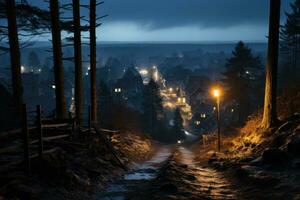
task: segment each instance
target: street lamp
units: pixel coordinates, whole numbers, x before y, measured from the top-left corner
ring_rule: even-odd
[[[220,138],[220,96],[221,94],[220,89],[216,89],[218,88],[214,89],[213,90],[213,95],[216,99],[217,109],[216,107],[217,112],[216,117],[217,122],[218,136],[218,151],[220,152],[221,147]]]

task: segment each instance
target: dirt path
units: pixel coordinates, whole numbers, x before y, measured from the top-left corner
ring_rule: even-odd
[[[195,193],[195,195],[202,196],[209,199],[237,199],[236,192],[233,188],[231,183],[225,178],[223,174],[211,168],[203,166],[198,163],[195,163],[194,158],[194,153],[187,149],[183,147],[178,148],[179,154],[179,162],[182,164],[188,165],[187,168],[186,173],[195,177],[194,180],[187,182],[192,186],[194,190],[192,193]]]
[[[236,191],[230,182],[219,172],[211,168],[203,166],[195,161],[193,152],[186,148],[180,146],[175,148],[167,147],[162,147],[154,157],[150,160],[135,166],[133,170],[125,174],[123,178],[111,184],[105,191],[95,195],[94,199],[101,200],[112,200],[135,199],[140,200],[151,199],[178,199],[182,200],[187,199],[222,199],[226,200],[231,199],[238,199],[236,196]]]

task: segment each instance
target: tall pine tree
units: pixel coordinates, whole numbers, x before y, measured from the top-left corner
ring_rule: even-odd
[[[177,107],[174,113],[174,118],[173,120],[174,124],[171,135],[172,135],[172,140],[174,139],[175,141],[179,140],[183,140],[185,139],[185,135],[183,129],[183,119],[181,115],[180,109],[178,108]]]
[[[269,31],[268,44],[268,55],[266,69],[265,95],[264,102],[264,110],[262,122],[261,127],[265,129],[270,128],[276,125],[278,121],[277,114],[277,78],[278,64],[279,42],[280,16],[281,0],[271,0],[270,3]]]
[[[233,101],[237,103],[238,109],[238,118],[240,123],[244,121],[246,116],[249,112],[248,107],[254,94],[258,94],[252,92],[254,88],[253,88],[256,84],[259,80],[259,76],[261,72],[261,67],[262,65],[258,56],[254,56],[250,48],[247,47],[243,42],[239,42],[232,53],[232,57],[227,60],[226,65],[226,70],[223,74],[224,78],[223,77],[222,81],[225,86],[226,90],[226,97],[228,101]]]
[[[283,77],[285,82],[288,83],[294,83],[295,80],[299,79],[300,75],[300,0],[296,0],[292,5],[291,3],[291,9],[292,9],[291,13],[286,13],[286,15],[287,19],[285,23],[281,28],[281,32],[280,37],[281,41],[280,50],[282,57],[282,63],[284,67],[282,70]]]
[[[151,80],[148,85],[146,85],[144,89],[143,100],[143,111],[144,125],[145,129],[152,137],[156,139],[159,138],[158,132],[159,122],[163,117],[163,114],[162,99],[160,96],[160,92],[159,87],[155,81],[151,79]]]

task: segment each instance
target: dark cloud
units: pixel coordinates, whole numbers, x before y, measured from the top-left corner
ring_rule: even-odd
[[[141,25],[155,29],[190,25],[194,25],[204,27],[227,27],[246,24],[257,25],[266,25],[268,21],[269,0],[110,0],[106,1],[102,11],[109,14],[108,21],[126,21],[135,22]],[[288,10],[289,4],[293,0],[282,0],[282,10]]]
[[[213,28],[219,28],[242,25],[266,25],[268,21],[269,0],[107,0],[98,10],[98,15],[105,14],[109,14],[109,18],[105,19],[106,23],[115,22],[132,22],[150,29],[159,29],[183,26],[191,26],[189,25]],[[289,10],[289,4],[295,0],[282,0],[282,18],[284,18],[284,11]],[[30,0],[28,1],[45,6],[42,0]],[[86,0],[80,1],[85,4],[89,2]],[[65,1],[59,1],[62,2],[70,2],[70,0]],[[83,10],[83,15],[87,12]]]

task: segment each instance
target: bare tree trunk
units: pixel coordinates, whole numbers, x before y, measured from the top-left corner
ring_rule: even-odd
[[[278,122],[276,106],[277,90],[277,81],[278,59],[279,39],[280,17],[280,0],[271,0],[270,5],[269,31],[268,46],[268,57],[266,69],[265,97],[264,104],[264,110],[262,124],[262,128],[269,128],[275,125]]]
[[[15,102],[13,103],[15,104],[17,108],[17,112],[19,117],[21,116],[21,112],[23,100],[22,93],[23,93],[21,73],[20,55],[20,51],[18,35],[18,31],[16,19],[15,0],[5,0],[6,10],[7,19],[8,25],[8,32],[10,51],[11,73],[12,80],[13,96]]]
[[[74,30],[74,52],[75,72],[75,104],[76,116],[79,124],[82,122],[83,118],[83,110],[82,112],[83,106],[83,91],[82,84],[83,86],[82,73],[82,61],[81,42],[81,38],[80,9],[80,1],[78,0],[73,0],[73,10]]]
[[[96,77],[96,0],[90,0],[90,83],[91,107],[91,119],[93,122],[97,121],[97,96]]]
[[[51,21],[52,41],[53,51],[54,67],[55,83],[56,89],[55,87],[56,101],[56,116],[58,119],[62,119],[66,118],[66,104],[64,90],[64,71],[62,59],[61,34],[59,16],[59,9],[58,0],[50,0]]]

